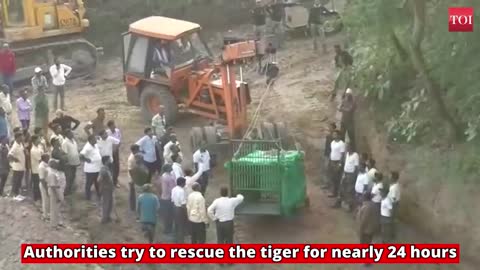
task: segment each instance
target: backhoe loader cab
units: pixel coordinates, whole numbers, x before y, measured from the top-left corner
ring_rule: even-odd
[[[123,56],[124,78],[128,100],[130,104],[140,106],[145,119],[148,123],[158,111],[160,105],[164,106],[164,111],[167,124],[173,124],[179,111],[196,114],[212,120],[225,126],[229,136],[239,135],[246,125],[246,108],[249,101],[248,85],[240,80],[236,80],[236,64],[243,59],[255,57],[255,41],[245,42],[225,48],[222,60],[214,64],[212,54],[200,34],[200,24],[164,17],[155,16],[145,18],[131,24],[127,33],[123,34]],[[214,131],[211,137],[216,137]]]

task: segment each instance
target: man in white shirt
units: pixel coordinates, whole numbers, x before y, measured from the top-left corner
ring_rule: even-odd
[[[187,215],[186,206],[187,198],[185,190],[186,178],[181,177],[176,180],[177,186],[172,189],[171,199],[174,205],[174,218],[175,242],[180,244],[184,242],[185,231],[187,223]]]
[[[393,218],[392,220],[393,212],[393,203],[391,199],[388,195],[389,191],[385,189],[381,191],[381,196],[382,196],[380,212],[381,217],[380,221],[381,227],[381,233],[382,243],[386,244],[391,242],[393,239]]]
[[[5,117],[7,121],[7,126],[9,137],[10,138],[12,138],[12,133],[11,118],[12,106],[11,102],[9,86],[5,84],[4,83],[1,87],[0,96],[0,106],[4,111],[6,116]]]
[[[176,153],[177,154],[181,157],[183,157],[183,155],[181,152],[181,148],[176,136],[177,135],[172,134],[169,142],[165,144],[163,151],[163,154],[164,162],[167,163],[171,164],[172,163],[171,156]]]
[[[222,187],[220,191],[221,197],[214,200],[212,204],[208,207],[207,211],[210,218],[216,222],[217,238],[218,244],[232,244],[234,237],[234,224],[235,208],[242,203],[244,199],[243,195],[239,194],[233,198],[228,197],[228,188]]]
[[[97,198],[100,198],[100,193],[98,179],[99,175],[102,165],[102,157],[100,153],[99,147],[97,145],[97,141],[95,135],[91,135],[88,137],[88,141],[83,148],[80,153],[80,159],[85,162],[84,165],[84,171],[86,175],[85,189],[87,201],[91,199],[91,186],[94,185],[97,194]]]
[[[25,168],[26,162],[24,143],[24,137],[22,133],[15,133],[15,140],[8,154],[8,158],[10,162],[10,166],[13,172],[12,179],[12,193],[14,197],[15,195],[15,200],[21,201],[25,198],[20,194],[21,183],[22,185],[22,180],[25,174],[26,166]]]
[[[355,195],[356,201],[355,199],[356,205],[354,205],[358,208],[362,205],[363,199],[365,193],[369,192],[369,185],[370,185],[365,163],[361,162],[359,166],[359,168],[355,184]]]
[[[52,83],[55,89],[54,96],[54,106],[56,111],[58,108],[58,96],[60,96],[60,107],[63,111],[65,107],[64,99],[65,95],[65,93],[64,86],[66,81],[66,77],[68,77],[72,70],[72,68],[64,64],[61,64],[58,58],[56,59],[55,60],[55,64],[50,67],[49,71],[52,78]]]
[[[197,182],[192,187],[193,192],[188,196],[187,201],[187,215],[192,227],[192,233],[191,238],[192,244],[204,244],[206,241],[206,225],[208,224],[208,220],[205,202],[204,198],[200,191],[201,187]]]
[[[165,133],[166,129],[166,120],[164,114],[164,107],[165,106],[161,105],[158,108],[158,113],[153,117],[151,121],[151,125],[153,130],[153,132],[157,138],[161,138]]]
[[[185,189],[187,196],[191,193],[192,193],[192,188],[193,184],[198,182],[198,181],[201,177],[203,172],[201,171],[197,171],[194,175],[193,170],[189,169],[186,169],[185,172],[185,176],[186,182]]]
[[[185,176],[181,164],[182,160],[180,156],[176,154],[173,154],[171,157],[173,163],[172,166],[172,171],[175,178],[176,179],[180,178]]]
[[[379,172],[378,171],[375,175],[374,182],[373,186],[371,190],[372,200],[375,204],[377,215],[377,220],[380,220],[380,213],[382,197],[383,183],[383,174]]]
[[[347,142],[346,148],[346,152],[343,173],[343,177],[341,186],[341,191],[336,203],[335,203],[334,207],[337,208],[341,207],[342,201],[348,205],[350,213],[352,210],[353,212],[355,193],[355,183],[358,171],[359,161],[359,155],[355,152],[354,152],[351,144]]]
[[[343,171],[343,162],[346,149],[345,143],[340,139],[340,135],[338,130],[333,132],[333,139],[331,143],[331,148],[329,166],[329,173],[332,190],[332,194],[329,195],[330,198],[337,198],[339,194],[340,183]]]
[[[198,181],[202,188],[201,191],[203,195],[205,194],[208,184],[209,179],[210,165],[211,157],[209,152],[206,148],[206,144],[204,141],[201,145],[200,149],[197,150],[193,155],[193,162],[195,166],[196,171],[203,171],[201,178]]]
[[[99,133],[99,139],[97,143],[98,146],[100,151],[101,157],[106,156],[110,157],[110,161],[108,165],[113,176],[114,171],[113,164],[114,160],[113,155],[114,153],[114,149],[119,147],[120,144],[120,140],[112,136],[109,136],[106,130],[104,130]],[[116,183],[113,184],[116,186]]]
[[[396,171],[392,171],[388,196],[391,200],[393,205],[392,214],[392,235],[394,239],[396,235],[396,223],[398,216],[398,210],[401,194],[401,190],[400,186],[398,182],[399,178],[399,173]]]
[[[65,133],[66,138],[63,140],[62,147],[63,151],[66,153],[68,160],[65,168],[66,184],[65,195],[73,194],[75,182],[77,167],[81,164],[80,159],[78,145],[74,137],[74,134],[72,130],[67,130]]]

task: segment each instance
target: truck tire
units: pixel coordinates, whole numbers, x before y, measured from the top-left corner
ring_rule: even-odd
[[[217,137],[217,131],[216,127],[212,126],[204,126],[203,129],[204,141],[209,145],[214,144],[218,142]]]
[[[177,117],[178,111],[177,103],[173,95],[167,86],[151,84],[149,84],[144,87],[140,96],[140,101],[141,111],[144,118],[147,123],[150,123],[152,118],[157,112],[159,105],[163,105],[164,109],[166,124],[171,125],[175,123]]]

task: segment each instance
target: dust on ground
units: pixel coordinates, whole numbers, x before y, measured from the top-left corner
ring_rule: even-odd
[[[236,241],[244,243],[350,243],[358,241],[353,216],[343,211],[329,208],[332,202],[319,187],[318,183],[322,175],[321,169],[323,141],[330,120],[335,118],[336,105],[329,102],[328,93],[332,88],[334,79],[333,56],[332,48],[327,55],[314,53],[309,40],[294,40],[287,44],[288,49],[280,51],[278,55],[280,74],[262,109],[260,121],[265,120],[283,121],[288,125],[289,131],[306,150],[306,170],[310,207],[291,217],[237,217],[236,222]],[[71,82],[67,87],[67,113],[76,117],[84,123],[94,117],[96,109],[102,107],[107,111],[107,119],[114,119],[124,135],[121,150],[121,176],[119,180],[121,186],[115,193],[116,203],[115,222],[107,225],[100,224],[100,211],[97,206],[84,200],[83,187],[84,177],[79,167],[77,182],[77,189],[64,214],[67,221],[67,228],[59,231],[53,231],[40,220],[39,209],[28,202],[16,203],[2,198],[0,202],[0,226],[1,254],[0,269],[31,269],[25,266],[19,266],[19,244],[23,242],[81,242],[104,243],[132,243],[145,241],[133,214],[128,208],[128,181],[126,169],[126,162],[129,152],[129,146],[141,137],[145,126],[139,108],[128,105],[121,79],[121,61],[108,61],[99,67],[96,77],[89,80]],[[333,269],[340,270],[363,269],[360,265],[235,265],[228,268],[233,270],[254,269]],[[189,131],[192,126],[202,126],[205,120],[189,115],[183,115],[176,124],[175,129],[187,158],[192,155],[189,146]],[[247,75],[253,99],[251,110],[255,108],[265,88],[265,78],[250,70]],[[221,269],[216,265],[162,266],[141,266],[131,265],[121,266],[103,265],[104,269]],[[207,191],[207,204],[217,197],[219,187],[227,183],[226,173],[218,165]],[[427,269],[467,269],[465,265],[456,266],[424,265],[378,265],[373,269]],[[402,228],[400,234],[403,242],[429,242],[412,231]],[[215,242],[214,226],[210,226],[207,233],[207,242]],[[33,269],[72,269],[64,266],[37,266]],[[76,134],[81,142],[85,141],[82,124]],[[170,241],[159,233],[158,242]],[[191,166],[191,160],[186,160],[186,167]],[[330,49],[336,40],[329,40]],[[81,269],[94,269],[92,265]]]

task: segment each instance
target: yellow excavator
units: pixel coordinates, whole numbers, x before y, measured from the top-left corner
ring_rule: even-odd
[[[26,80],[31,77],[36,66],[41,66],[45,72],[56,58],[73,68],[72,77],[79,77],[87,75],[94,71],[97,61],[97,55],[100,50],[81,36],[89,26],[89,20],[85,18],[85,8],[83,0],[0,0],[0,43],[7,42],[16,55],[17,67],[15,82]]]

